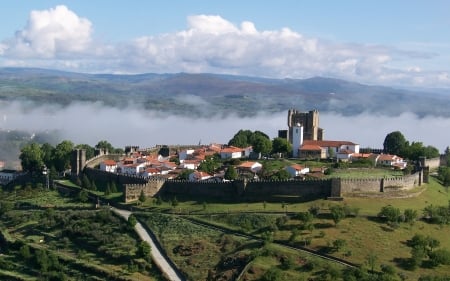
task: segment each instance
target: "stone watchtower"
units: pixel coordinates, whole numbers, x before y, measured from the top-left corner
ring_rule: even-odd
[[[323,140],[323,129],[319,127],[319,114],[318,110],[314,110],[307,112],[300,112],[291,108],[288,112],[288,116],[287,123],[289,128],[288,135],[288,140],[292,145],[293,140],[294,128],[300,124],[303,128],[303,140]]]
[[[86,150],[82,149],[76,149],[72,151],[71,158],[71,170],[72,176],[78,176],[83,170],[86,164]]]

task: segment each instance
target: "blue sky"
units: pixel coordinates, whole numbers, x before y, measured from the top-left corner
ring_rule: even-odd
[[[281,78],[305,78],[315,76],[325,76],[346,79],[364,83],[400,86],[450,88],[450,1],[262,1],[101,1],[39,1],[11,0],[2,2],[0,33],[0,66],[41,67],[83,72],[137,73],[148,72],[209,72]]]

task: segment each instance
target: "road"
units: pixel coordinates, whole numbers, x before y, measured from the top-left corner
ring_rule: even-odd
[[[151,253],[153,261],[154,261],[168,279],[172,281],[184,281],[185,279],[177,273],[177,271],[173,268],[171,264],[161,253],[159,249],[148,233],[141,224],[142,223],[137,222],[135,226],[136,231],[142,240],[148,242],[151,247]],[[112,211],[118,214],[127,220],[132,213],[132,212],[120,209],[112,208]]]

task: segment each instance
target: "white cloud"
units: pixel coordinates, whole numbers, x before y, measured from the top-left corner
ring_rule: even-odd
[[[435,59],[435,54],[399,49],[387,46],[335,42],[309,37],[286,27],[279,30],[258,30],[254,23],[247,21],[235,24],[217,15],[194,15],[187,18],[187,29],[176,32],[136,38],[129,41],[111,45],[102,44],[93,38],[92,24],[89,20],[79,16],[63,5],[48,10],[31,12],[27,25],[11,39],[0,42],[0,56],[2,65],[18,65],[90,72],[136,73],[149,72],[209,72],[281,78],[308,78],[314,76],[325,76],[346,79],[364,83],[375,84],[380,83],[388,85],[450,87],[450,82],[445,70],[426,70],[417,62]],[[415,64],[413,68],[394,66],[410,60]]]
[[[17,31],[14,38],[7,49],[2,51],[11,57],[28,58],[48,58],[71,57],[75,54],[81,53],[87,51],[90,46],[92,31],[92,25],[90,21],[84,18],[81,18],[65,6],[61,5],[48,10],[38,11],[31,11],[28,22],[24,29]]]

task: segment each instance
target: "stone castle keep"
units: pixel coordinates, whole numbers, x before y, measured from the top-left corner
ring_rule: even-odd
[[[398,191],[407,191],[428,182],[428,174],[426,168],[412,175],[391,178],[369,179],[342,179],[338,178],[318,180],[291,180],[277,181],[265,180],[253,181],[237,180],[229,182],[194,182],[153,178],[149,179],[135,176],[106,172],[93,168],[106,159],[116,160],[124,156],[100,153],[92,159],[86,160],[84,150],[76,150],[72,155],[74,165],[72,171],[74,176],[79,175],[82,171],[92,179],[116,182],[124,187],[124,202],[136,201],[143,190],[147,197],[160,196],[164,198],[199,198],[211,200],[238,202],[266,201],[271,202],[297,202],[321,198],[340,198],[350,195],[367,194],[390,197],[395,196]],[[428,163],[423,159],[422,167],[426,167]],[[435,164],[439,162],[432,159],[430,163]]]
[[[293,131],[295,126],[300,125],[303,127],[303,140],[323,140],[324,132],[323,128],[319,128],[319,114],[318,110],[314,110],[307,112],[300,112],[291,108],[288,112],[287,124],[289,128],[288,133],[288,139],[292,144],[293,135]]]

